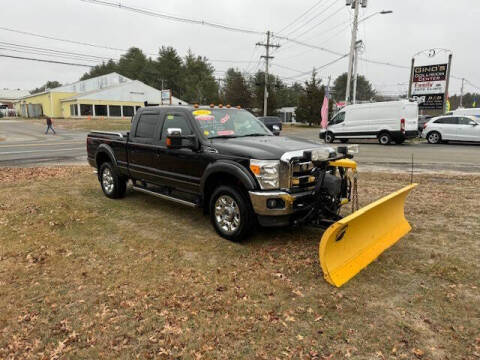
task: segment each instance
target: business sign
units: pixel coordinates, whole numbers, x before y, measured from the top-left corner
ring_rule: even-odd
[[[171,90],[162,90],[161,93],[161,104],[170,104],[171,106]]]
[[[434,64],[436,65],[417,66],[413,68],[413,72],[411,94],[418,101],[420,109],[427,110],[442,110],[445,98],[448,69],[448,64]]]
[[[445,98],[445,94],[427,94],[425,95],[413,95],[413,97],[418,103],[420,109],[427,110],[442,110]]]

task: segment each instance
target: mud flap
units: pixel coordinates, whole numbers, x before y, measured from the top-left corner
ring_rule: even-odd
[[[412,229],[404,216],[404,207],[406,196],[418,184],[412,184],[364,207],[331,225],[323,234],[319,247],[319,259],[326,281],[333,285],[339,287],[347,282],[364,268],[376,259],[381,253],[394,244]]]

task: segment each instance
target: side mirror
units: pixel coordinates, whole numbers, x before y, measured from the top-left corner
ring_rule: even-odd
[[[197,138],[195,135],[190,135],[182,136],[182,128],[168,128],[167,133],[166,144],[167,148],[171,149],[190,148],[194,150],[198,149],[199,146]],[[184,140],[188,140],[188,144],[184,144]]]
[[[476,122],[473,122],[473,121],[469,124],[473,126],[477,126],[480,125]]]
[[[182,138],[183,140],[182,133],[182,129],[180,128],[168,128],[167,131],[166,146],[169,148],[181,148],[182,146]]]

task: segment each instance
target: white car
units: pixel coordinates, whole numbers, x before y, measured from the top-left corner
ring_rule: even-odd
[[[443,141],[457,141],[480,142],[480,122],[473,116],[466,116],[444,115],[433,118],[428,122],[424,126],[422,137],[427,139],[430,144],[437,144]]]

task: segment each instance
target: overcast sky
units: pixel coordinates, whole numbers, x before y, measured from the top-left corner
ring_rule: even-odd
[[[231,66],[252,73],[264,64],[258,60],[265,48],[255,46],[256,42],[265,40],[264,36],[224,31],[199,25],[180,23],[129,12],[121,9],[101,6],[77,0],[2,0],[1,27],[55,37],[125,49],[135,45],[150,54],[155,54],[161,45],[174,46],[183,57],[189,48],[196,54],[215,60],[254,61],[250,63],[238,63],[212,62],[218,72],[216,76],[221,77],[226,69]],[[360,10],[360,19],[381,10],[392,10],[393,14],[375,16],[361,23],[359,29],[359,37],[365,44],[364,58],[408,66],[412,55],[423,49],[442,48],[453,50],[452,74],[457,77],[463,77],[480,87],[480,75],[478,69],[478,22],[480,11],[478,0],[368,0],[368,8]],[[342,53],[348,53],[351,35],[348,21],[352,16],[352,10],[345,6],[345,0],[306,0],[299,1],[261,0],[121,0],[122,4],[170,14],[262,31],[270,31]],[[31,89],[51,80],[67,83],[76,81],[88,68],[4,58],[0,57],[0,88],[14,88]],[[272,72],[285,78],[291,78],[336,59],[336,55],[279,40],[282,47],[273,53]],[[122,52],[32,37],[0,29],[0,54],[52,59],[52,56],[33,55],[5,49],[5,43],[32,46],[80,53],[116,59]],[[368,63],[360,61],[359,73],[365,75],[381,93],[395,93],[406,91],[410,70]],[[347,70],[348,60],[344,59],[319,71],[319,76],[326,80],[329,76],[335,77]],[[316,7],[296,23],[281,31],[286,26],[308,9],[318,3]],[[459,92],[460,80],[451,79],[450,95]],[[446,55],[439,53],[433,62],[446,62]],[[58,59],[62,61],[88,63],[80,60]],[[474,91],[471,85],[467,85],[465,91]],[[120,0],[105,0],[119,4]],[[298,80],[309,78],[303,75]],[[279,66],[297,70],[289,70]]]

